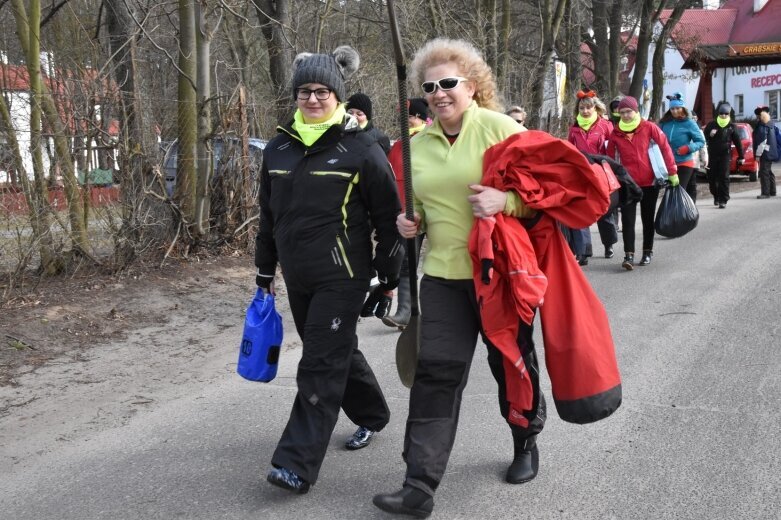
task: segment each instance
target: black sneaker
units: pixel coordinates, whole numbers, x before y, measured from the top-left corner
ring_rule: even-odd
[[[604,257],[608,259],[613,257],[614,255],[613,247],[611,246],[605,246],[605,248]]]
[[[369,429],[361,426],[356,431],[345,443],[345,448],[349,450],[357,450],[368,446],[375,433],[375,431]]]
[[[644,251],[643,255],[639,264],[641,266],[646,266],[650,264],[653,253],[650,251]]]
[[[268,473],[267,477],[267,481],[272,484],[281,488],[300,494],[304,494],[308,492],[310,488],[310,484],[299,476],[294,472],[285,468],[275,468]]]
[[[766,199],[770,198],[770,195],[769,195],[761,194],[763,195],[759,195],[755,198],[760,199]]]
[[[408,515],[419,518],[427,518],[431,514],[434,504],[433,497],[420,490],[405,485],[400,491],[390,494],[379,494],[373,497],[373,504],[380,509],[389,513]]]
[[[626,254],[624,259],[622,263],[622,267],[627,270],[629,271],[633,270],[634,264],[633,258],[633,254]]]

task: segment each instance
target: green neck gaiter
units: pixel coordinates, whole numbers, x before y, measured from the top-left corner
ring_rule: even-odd
[[[619,122],[619,127],[621,131],[628,132],[633,132],[639,125],[642,120],[639,114],[636,114],[635,118],[631,121],[627,123],[622,118]]]
[[[717,124],[722,128],[725,128],[730,123],[731,119],[729,115],[725,116],[718,115],[716,120]]]
[[[598,112],[593,112],[591,117],[587,118],[583,117],[582,115],[578,114],[576,118],[579,126],[581,128],[585,131],[588,131],[591,126],[595,123],[598,117]]]
[[[323,122],[311,124],[305,123],[302,114],[300,110],[296,110],[294,117],[293,127],[298,133],[304,144],[308,147],[315,143],[323,134],[329,128],[335,124],[340,124],[344,119],[346,112],[344,104],[339,104],[334,113],[329,119]]]
[[[369,120],[367,119],[365,122],[361,123],[359,123],[359,125],[361,129],[366,129],[367,125],[369,124]]]
[[[426,123],[424,123],[416,127],[413,127],[409,128],[409,134],[412,135],[421,131],[426,127]]]

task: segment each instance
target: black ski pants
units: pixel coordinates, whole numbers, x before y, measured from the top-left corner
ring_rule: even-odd
[[[478,335],[482,333],[473,280],[447,280],[424,275],[421,285],[421,344],[415,378],[411,391],[403,454],[407,467],[405,484],[419,489],[433,496],[444,474],[456,435],[463,391],[466,385]],[[533,409],[524,416],[530,423],[524,428],[508,421],[514,440],[525,439],[543,430],[546,414],[545,401],[539,387],[539,370],[532,337],[532,326],[521,323],[518,341],[533,387]],[[497,382],[499,406],[502,415],[506,420],[511,409],[507,400],[503,356],[483,335],[488,351],[488,362],[493,376]]]
[[[759,177],[762,195],[776,196],[776,181],[775,176],[772,170],[772,162],[764,157],[760,158]]]
[[[680,185],[695,202],[697,198],[696,185],[696,171],[693,167],[677,165],[677,169]]]
[[[731,156],[728,154],[716,154],[710,155],[709,162],[709,170],[708,174],[709,186],[710,191],[714,198],[715,204],[727,203],[730,198],[730,180],[729,175]]]
[[[311,292],[288,288],[289,302],[297,330],[302,340],[302,354],[296,377],[298,390],[288,422],[272,458],[272,466],[290,469],[312,484],[316,482],[341,407],[349,419],[358,425],[377,431],[382,430],[389,421],[390,411],[374,374],[358,347],[356,328],[358,318],[368,287],[368,280],[332,283],[324,285]]]
[[[643,196],[639,204],[642,224],[643,238],[643,251],[652,251],[653,247],[655,231],[654,225],[654,221],[658,197],[660,188],[656,186],[642,187]],[[638,203],[636,202],[622,207],[621,211],[623,232],[622,233],[625,253],[635,253],[635,228],[637,207]]]

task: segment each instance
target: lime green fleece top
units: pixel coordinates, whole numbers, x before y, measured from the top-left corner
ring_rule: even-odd
[[[468,238],[474,223],[471,204],[466,198],[474,193],[468,186],[472,184],[479,184],[482,178],[483,155],[487,149],[521,130],[518,124],[510,117],[478,106],[474,101],[464,114],[460,134],[451,147],[438,120],[411,138],[412,178],[415,209],[421,216],[422,229],[427,233],[428,244],[422,270],[427,275],[449,279],[471,279],[473,275],[472,263],[468,249]],[[527,218],[535,212],[525,207],[515,192],[507,192],[507,200],[503,214]]]

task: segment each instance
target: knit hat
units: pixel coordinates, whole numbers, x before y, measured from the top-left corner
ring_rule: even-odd
[[[319,83],[332,89],[339,101],[345,100],[346,94],[344,80],[357,70],[360,63],[360,58],[357,52],[352,47],[344,45],[334,50],[332,54],[321,54],[301,53],[297,55],[293,62],[293,95],[295,100],[297,89],[302,85],[310,83]]]
[[[681,108],[685,107],[685,103],[684,103],[682,94],[679,92],[677,92],[672,95],[665,96],[670,101],[669,108]]]
[[[360,93],[354,93],[347,101],[346,109],[356,109],[362,111],[366,116],[368,120],[371,120],[373,115],[372,106],[372,102],[370,98],[366,94]]]
[[[717,111],[716,109],[717,114],[722,115],[729,115],[731,111],[731,105],[727,102],[721,102],[717,107]]]
[[[637,100],[631,96],[625,96],[619,103],[617,109],[618,111],[629,108],[636,112],[639,111],[638,104]]]
[[[425,121],[428,117],[428,104],[424,98],[411,98],[409,101],[409,116],[415,116]]]
[[[754,115],[758,116],[763,112],[770,112],[769,107],[770,106],[763,105],[759,105],[754,111]]]

